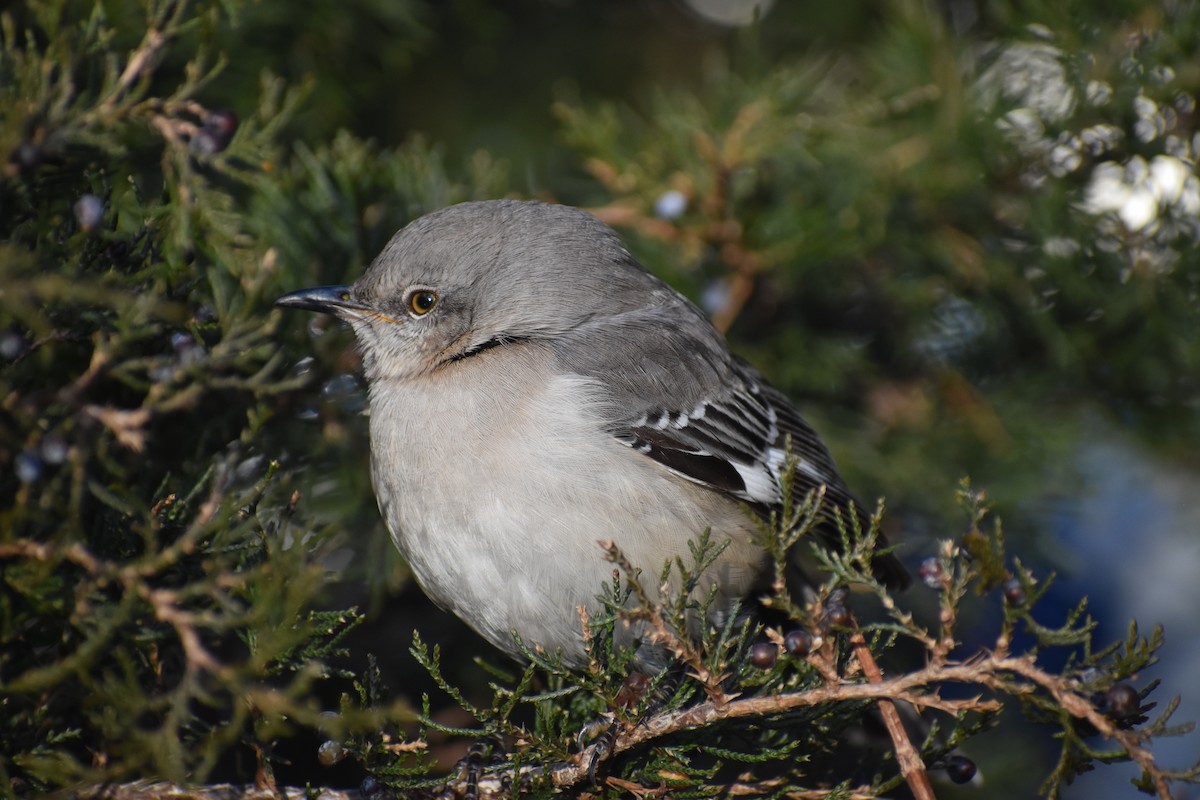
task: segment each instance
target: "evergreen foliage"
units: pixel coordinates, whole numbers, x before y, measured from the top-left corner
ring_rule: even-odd
[[[593,659],[582,675],[531,649],[527,664],[448,664],[442,648],[414,637],[410,656],[430,681],[386,672],[372,655],[394,651],[394,641],[357,639],[387,593],[407,579],[375,514],[365,471],[361,387],[347,334],[282,318],[270,302],[287,289],[352,279],[402,223],[451,202],[512,193],[517,169],[471,140],[378,144],[341,129],[402,98],[392,80],[440,45],[437,27],[466,8],[368,0],[293,15],[267,0],[22,0],[0,12],[0,794],[35,796],[61,788],[229,780],[271,791],[296,742],[311,742],[319,764],[355,763],[364,791],[432,789],[447,782],[446,738],[476,741],[450,788],[498,792],[631,794],[863,797],[922,791],[924,769],[963,777],[963,750],[1015,711],[1053,732],[1056,753],[1039,788],[1048,797],[1096,765],[1132,760],[1143,791],[1162,797],[1200,772],[1155,763],[1153,740],[1190,731],[1171,720],[1176,701],[1142,677],[1163,642],[1159,627],[1105,643],[1086,602],[1057,610],[1027,531],[1038,527],[1025,511],[1012,512],[1007,541],[982,492],[956,481],[967,471],[996,495],[1019,497],[1037,483],[1046,453],[1073,443],[1080,408],[1122,420],[1182,459],[1200,435],[1200,180],[1197,176],[1200,12],[1185,4],[1118,4],[1108,19],[1079,6],[993,3],[963,19],[915,1],[823,11],[837,50],[773,18],[711,49],[687,81],[659,83],[628,101],[558,86],[553,133],[515,122],[544,149],[522,192],[583,204],[624,232],[647,265],[697,297],[745,354],[795,397],[833,442],[853,485],[888,487],[891,506],[943,533],[907,537],[924,585],[893,598],[870,577],[876,530],[847,532],[843,556],[812,549],[820,585],[812,596],[790,596],[782,574],[786,551],[802,547],[820,496],[784,510],[760,531],[777,575],[764,623],[744,614],[693,637],[688,622],[705,614],[685,589],[716,555],[706,535],[673,565],[630,564],[615,546],[605,614],[581,621]],[[679,666],[638,679],[612,635],[632,620],[646,625]],[[480,17],[476,56],[505,29],[499,5]],[[893,701],[927,710],[934,730],[905,729]],[[646,588],[674,575],[685,590],[660,605]],[[871,419],[872,440],[845,433],[851,412]]]
[[[1097,761],[1133,760],[1143,769],[1142,786],[1166,798],[1174,781],[1200,779],[1200,764],[1183,771],[1163,770],[1147,749],[1154,737],[1189,735],[1192,725],[1171,726],[1176,699],[1150,722],[1149,687],[1117,707],[1130,679],[1153,663],[1162,631],[1144,639],[1132,625],[1128,639],[1096,650],[1084,602],[1055,627],[1035,621],[1033,611],[1054,578],[1037,579],[1017,563],[1015,580],[1008,570],[999,525],[988,525],[984,496],[964,485],[960,497],[973,522],[966,538],[973,549],[948,540],[922,569],[923,582],[940,597],[935,624],[925,624],[898,605],[872,576],[873,535],[855,547],[847,531],[845,554],[834,555],[812,546],[830,576],[809,602],[790,602],[781,584],[768,602],[789,606],[785,623],[764,628],[741,615],[695,640],[689,633],[689,617],[706,612],[686,591],[719,550],[703,535],[693,547],[691,560],[667,564],[657,583],[666,588],[674,571],[682,589],[666,604],[655,604],[644,575],[609,544],[609,558],[621,569],[606,598],[607,615],[585,620],[589,658],[587,673],[572,673],[545,652],[525,651],[529,664],[519,675],[495,669],[490,706],[475,704],[441,673],[439,653],[415,637],[412,653],[444,692],[479,724],[477,728],[448,727],[430,718],[427,696],[421,725],[411,739],[397,743],[392,732],[372,732],[342,743],[346,751],[377,765],[372,774],[398,789],[440,787],[446,776],[427,777],[425,743],[432,732],[503,743],[499,758],[487,764],[480,790],[490,794],[516,786],[533,793],[589,788],[593,755],[612,748],[603,737],[615,728],[617,747],[601,768],[608,788],[641,796],[663,791],[682,796],[773,796],[784,791],[805,797],[890,797],[909,777],[896,752],[910,747],[933,772],[949,769],[956,747],[994,724],[1007,696],[1031,719],[1058,730],[1062,754],[1041,789],[1050,797]],[[943,715],[921,738],[880,739],[869,746],[850,746],[874,720],[868,702],[885,698]],[[674,653],[677,664],[631,692],[632,652],[613,648],[615,629],[636,620],[650,623],[652,640]],[[1002,623],[991,646],[976,654],[959,653],[958,607],[967,594],[985,595],[1002,609]],[[803,539],[815,520],[820,499],[813,494],[803,507],[763,528],[764,543],[777,555]],[[923,666],[884,679],[871,653],[884,654],[906,641],[920,647]],[[843,609],[848,584],[871,588],[885,614],[860,627]],[[813,647],[799,655],[786,651],[784,631],[806,630]],[[1067,649],[1066,667],[1056,672],[1042,666],[1048,650]],[[993,567],[1020,584],[1022,595],[997,590]],[[747,656],[756,641],[766,641],[775,657],[761,664]],[[949,685],[968,686],[961,700],[943,696]],[[1022,633],[1032,642],[1022,653],[1013,650],[1012,641]],[[368,707],[378,693],[377,684],[358,697]],[[469,760],[458,785],[471,783]],[[776,560],[777,575],[787,566]]]

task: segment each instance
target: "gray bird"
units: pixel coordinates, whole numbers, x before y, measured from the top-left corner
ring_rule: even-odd
[[[852,500],[828,451],[789,400],[735,355],[697,307],[639,265],[612,229],[584,211],[564,206],[506,200],[465,203],[422,216],[396,234],[355,285],[306,289],[280,297],[278,305],[333,314],[353,326],[369,385],[372,478],[382,516],[421,587],[439,605],[453,612],[500,649],[520,659],[513,633],[526,645],[560,653],[566,665],[586,665],[578,607],[594,608],[613,571],[597,541],[613,540],[646,575],[657,576],[665,561],[688,555],[688,543],[706,529],[728,545],[695,592],[718,591],[712,612],[718,617],[764,586],[768,564],[746,505],[765,515],[779,507],[787,437],[798,463],[793,492],[798,497],[824,486],[826,517],[817,530],[829,547],[841,546],[833,509],[846,514]],[[890,554],[873,561],[877,577],[895,589],[908,585],[906,569]]]

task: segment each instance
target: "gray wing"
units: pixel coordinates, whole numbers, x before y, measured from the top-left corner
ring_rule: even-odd
[[[825,487],[825,504],[818,532],[829,547],[841,544],[833,509],[840,509],[844,517],[852,505],[865,529],[870,521],[844,484],[826,447],[784,394],[769,386],[755,370],[730,354],[722,338],[695,307],[682,300],[594,320],[561,341],[556,351],[565,368],[597,379],[610,394],[613,408],[609,429],[617,440],[647,456],[684,478],[748,503],[765,515],[782,502],[781,477],[790,440],[791,455],[798,459],[792,493],[800,501],[810,490]],[[875,560],[877,576],[894,589],[906,587],[910,580],[904,567],[891,555]]]

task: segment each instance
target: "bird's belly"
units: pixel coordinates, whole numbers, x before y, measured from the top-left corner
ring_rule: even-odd
[[[719,587],[718,612],[751,591],[761,572],[762,552],[751,540],[752,524],[735,503],[676,477],[602,431],[587,412],[554,393],[570,390],[552,383],[534,395],[517,398],[491,392],[492,404],[482,409],[478,392],[450,413],[422,415],[439,423],[416,427],[386,416],[408,410],[404,406],[372,408],[372,473],[380,507],[395,542],[424,591],[440,605],[458,615],[497,647],[519,656],[513,633],[528,647],[560,652],[569,664],[584,664],[579,607],[597,609],[597,598],[612,581],[613,567],[599,542],[611,539],[643,574],[645,586],[654,590],[665,561],[689,557],[688,542],[710,527],[716,541],[732,540],[697,592],[706,592],[714,581]],[[552,412],[556,427],[552,437],[541,427]]]
[[[577,490],[560,475],[533,476],[512,476],[490,483],[488,490],[471,493],[461,486],[431,487],[427,481],[419,492],[399,490],[397,523],[388,523],[394,540],[424,591],[438,604],[462,618],[497,647],[517,656],[514,632],[526,646],[561,652],[570,664],[583,660],[580,607],[589,608],[595,617],[600,595],[611,582],[614,568],[600,541],[613,540],[632,564],[642,570],[644,584],[654,595],[665,560],[680,556],[687,564],[688,543],[710,523],[654,499],[654,480],[641,482],[642,496],[630,503],[629,486],[614,486],[608,495]],[[710,568],[701,591],[706,593],[713,580],[719,584],[718,613],[750,592],[760,573],[762,554],[751,542],[740,516],[722,530],[714,526],[715,540],[733,539],[717,564]],[[605,518],[635,521],[620,528]]]

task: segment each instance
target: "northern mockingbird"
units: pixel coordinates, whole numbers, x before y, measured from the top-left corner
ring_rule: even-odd
[[[787,398],[736,356],[698,308],[638,264],[611,228],[585,212],[565,206],[503,200],[460,204],[421,217],[400,231],[354,285],[304,289],[278,299],[281,306],[331,313],[353,326],[369,385],[372,477],[382,516],[423,590],[439,605],[455,613],[500,649],[521,658],[513,633],[527,646],[560,652],[567,665],[586,665],[578,606],[592,607],[613,572],[597,540],[614,540],[633,564],[656,576],[666,561],[689,555],[687,544],[705,529],[729,544],[696,591],[703,597],[715,583],[717,615],[764,586],[768,564],[745,504],[765,515],[779,507],[787,438],[798,461],[793,491],[797,497],[824,486],[826,516],[817,531],[828,546],[840,546],[833,509],[846,514],[852,499],[827,449]],[[908,585],[908,574],[892,555],[873,561],[878,577],[896,589]]]

